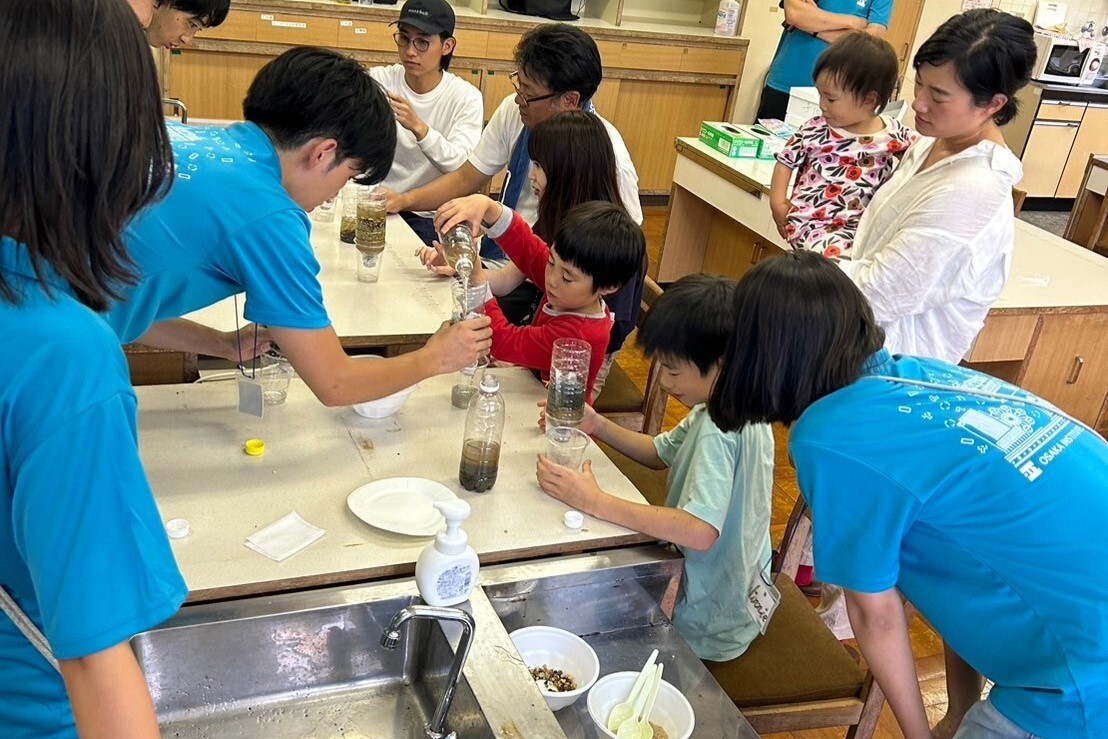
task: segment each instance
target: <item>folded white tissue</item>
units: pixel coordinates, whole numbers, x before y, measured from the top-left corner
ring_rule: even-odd
[[[325,534],[325,530],[309,524],[295,512],[291,512],[277,521],[247,537],[244,544],[249,548],[275,561],[280,562],[301,551],[320,538]]]

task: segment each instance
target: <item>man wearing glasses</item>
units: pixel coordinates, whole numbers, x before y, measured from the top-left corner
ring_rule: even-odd
[[[369,73],[387,92],[397,123],[397,142],[392,168],[382,184],[392,190],[402,192],[420,187],[463,166],[480,138],[483,115],[483,101],[479,89],[447,71],[456,45],[454,12],[445,0],[409,0],[402,7],[394,36],[398,48],[399,64],[371,68]],[[405,209],[400,214],[427,246],[436,238],[430,212]]]
[[[516,71],[510,76],[516,92],[503,100],[486,126],[474,151],[460,168],[414,190],[393,193],[388,204],[391,212],[435,209],[448,200],[478,192],[507,166],[510,176],[505,185],[502,201],[532,226],[537,219],[538,199],[527,183],[531,164],[527,144],[530,128],[561,111],[588,107],[602,79],[601,57],[593,39],[581,30],[560,22],[538,25],[522,37],[515,51]],[[638,223],[642,223],[642,212],[638,197],[637,173],[622,137],[608,121],[603,122],[611,138],[616,160],[621,199],[629,215]],[[525,322],[533,297],[512,294],[498,299],[507,317],[515,323]],[[480,255],[486,263],[501,265],[506,257],[492,239],[484,238]]]

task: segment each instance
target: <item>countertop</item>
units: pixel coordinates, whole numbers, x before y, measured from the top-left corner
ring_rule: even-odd
[[[586,517],[585,529],[575,533],[561,523],[566,506],[541,492],[535,481],[535,456],[545,449],[545,440],[537,425],[537,401],[545,397],[543,386],[525,368],[492,369],[499,376],[508,412],[498,481],[488,493],[463,492],[457,478],[465,412],[452,407],[448,396],[457,376],[440,376],[422,383],[397,415],[383,420],[363,419],[348,408],[324,408],[300,380],[294,380],[285,404],[267,407],[264,420],[237,413],[234,381],[138,387],[140,453],[163,520],[186,518],[192,527],[188,538],[170,541],[193,602],[413,574],[416,557],[431,540],[392,534],[369,526],[350,512],[345,499],[354,489],[370,481],[399,476],[420,476],[441,482],[471,504],[473,513],[464,527],[483,564],[636,544],[649,539],[623,528]],[[244,546],[245,538],[292,511],[327,532],[323,538],[279,564]],[[602,489],[629,500],[646,501],[594,444],[587,453]],[[259,437],[267,443],[265,455],[251,458],[243,453],[243,441]]]
[[[1010,275],[1003,292],[992,308],[993,312],[1100,306],[1108,306],[1108,259],[1051,233],[1016,218],[1014,250]],[[754,188],[768,195],[774,164],[772,160],[736,159],[727,157],[695,138],[679,138],[676,143],[679,154],[691,158],[744,189]],[[768,197],[764,197],[765,209],[769,208]]]
[[[311,244],[321,267],[319,280],[322,287],[324,304],[336,332],[346,345],[380,346],[405,343],[420,343],[436,331],[451,315],[450,280],[428,272],[415,255],[416,249],[424,245],[399,215],[388,216],[386,230],[388,243],[378,283],[357,282],[356,271],[359,254],[354,245],[341,242],[338,237],[339,213],[331,223],[312,223]],[[207,308],[188,314],[186,318],[222,331],[236,329],[234,298],[229,298]],[[243,316],[244,300],[241,294],[237,297],[239,326],[246,322]]]
[[[1089,102],[1108,103],[1108,89],[1086,85],[1072,85],[1032,82],[1030,84],[1042,90],[1042,99],[1053,100],[1064,100],[1078,102]]]

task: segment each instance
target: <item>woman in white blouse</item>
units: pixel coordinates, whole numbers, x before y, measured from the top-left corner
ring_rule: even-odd
[[[1036,54],[1032,26],[1026,21],[998,10],[972,10],[948,19],[922,46],[912,62],[916,71],[914,110],[917,130],[924,136],[908,152],[894,175],[877,193],[861,219],[850,262],[840,263],[871,302],[877,322],[884,328],[890,352],[927,356],[957,363],[968,352],[993,302],[998,298],[1008,275],[1014,236],[1012,188],[1022,177],[1021,162],[1006,148],[999,128],[1016,116],[1016,92],[1028,82]]]

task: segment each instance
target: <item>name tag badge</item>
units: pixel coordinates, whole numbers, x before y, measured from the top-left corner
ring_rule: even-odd
[[[264,411],[264,402],[263,389],[260,382],[251,378],[239,377],[238,382],[238,412],[262,418]]]
[[[758,626],[761,634],[765,635],[769,623],[780,602],[780,593],[773,584],[765,581],[760,573],[755,579],[753,584],[746,597],[746,607],[748,612]]]

